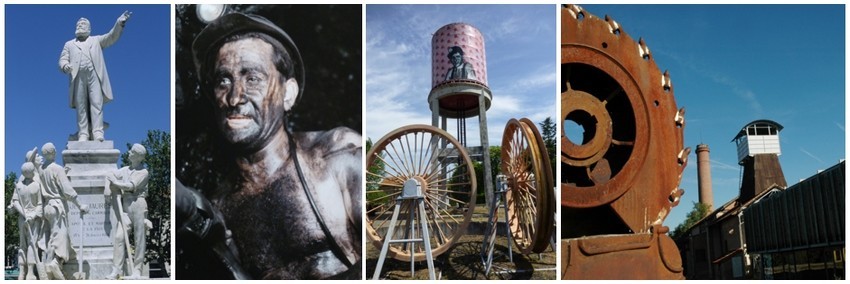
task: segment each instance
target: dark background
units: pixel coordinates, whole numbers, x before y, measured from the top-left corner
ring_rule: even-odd
[[[290,35],[300,51],[306,70],[306,81],[303,94],[288,115],[290,129],[295,132],[325,130],[344,125],[362,134],[362,81],[362,20],[361,5],[228,5],[228,12],[238,12],[261,15],[274,22]],[[212,122],[212,105],[209,99],[204,97],[200,93],[192,59],[191,45],[195,37],[206,25],[197,18],[195,5],[177,5],[175,25],[176,31],[176,177],[185,185],[196,188],[202,192],[215,189],[228,168],[222,156],[228,150],[222,146],[218,131]]]

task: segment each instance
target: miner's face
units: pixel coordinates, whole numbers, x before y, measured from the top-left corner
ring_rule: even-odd
[[[452,55],[451,60],[452,64],[457,67],[463,62],[463,58],[461,53],[457,52]]]
[[[246,38],[224,44],[219,50],[214,67],[214,83],[215,115],[218,125],[225,139],[229,142],[238,146],[249,147],[263,147],[282,127],[282,122],[285,109],[284,101],[287,91],[291,91],[286,85],[291,82],[297,86],[294,79],[290,79],[285,82],[281,82],[282,77],[274,65],[274,51],[272,45],[258,38]]]

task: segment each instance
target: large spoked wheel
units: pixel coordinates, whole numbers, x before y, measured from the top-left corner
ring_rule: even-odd
[[[367,229],[368,237],[377,248],[381,249],[385,240],[395,206],[401,204],[400,212],[393,235],[393,239],[403,239],[418,238],[422,236],[419,211],[408,208],[412,202],[402,202],[398,199],[402,193],[403,185],[410,180],[419,184],[424,197],[424,204],[430,237],[431,254],[435,257],[446,251],[463,235],[470,220],[475,206],[476,188],[476,179],[473,164],[464,147],[447,132],[429,125],[409,125],[395,130],[380,139],[370,150],[367,155]],[[425,260],[425,254],[422,244],[390,243],[387,256],[404,261],[410,261],[412,256],[415,261]],[[411,224],[414,229],[411,234]],[[411,215],[407,212],[416,212]]]
[[[544,252],[549,245],[549,240],[554,229],[554,181],[550,162],[544,142],[533,122],[524,118],[520,120],[512,119],[507,123],[503,136],[501,151],[501,173],[507,177],[508,189],[506,195],[506,201],[512,237],[517,246],[523,254]]]

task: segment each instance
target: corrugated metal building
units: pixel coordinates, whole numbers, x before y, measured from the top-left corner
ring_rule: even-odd
[[[845,161],[834,166],[782,191],[772,192],[743,210],[743,225],[745,229],[746,250],[752,260],[752,277],[758,279],[845,279],[844,259],[845,249]]]

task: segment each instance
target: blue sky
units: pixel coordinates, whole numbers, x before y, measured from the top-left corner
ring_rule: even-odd
[[[675,90],[677,105],[686,108],[685,144],[695,150],[697,143],[709,144],[715,208],[738,196],[740,168],[737,164],[736,144],[730,141],[745,124],[757,119],[771,119],[783,125],[784,129],[780,134],[781,152],[780,160],[787,182],[791,185],[835,164],[845,156],[845,7],[841,5],[581,5],[585,10],[599,17],[609,14],[633,38],[643,37],[654,56],[659,68],[669,70]],[[680,186],[687,192],[679,204],[664,223],[672,228],[683,221],[693,202],[698,200],[695,151],[691,155]]]
[[[780,159],[789,185],[845,159],[845,7],[841,5],[582,5],[585,10],[597,16],[611,15],[632,38],[644,37],[659,67],[670,71],[678,106],[686,108],[685,144],[693,148],[701,142],[710,145],[715,205],[719,205],[737,197],[740,171],[734,142],[729,142],[745,123],[762,118],[777,121],[786,128],[780,133],[782,152]],[[56,66],[63,43],[73,37],[74,25],[79,16],[92,21],[93,35],[106,33],[123,10],[135,12],[119,42],[104,51],[116,100],[105,106],[105,120],[112,125],[105,134],[122,153],[126,144],[141,141],[148,129],[170,130],[170,9],[168,5],[5,5],[5,171],[18,171],[25,151],[49,141],[62,149],[69,134],[76,131],[75,112],[67,106],[68,79]],[[490,145],[498,145],[507,119],[526,116],[537,122],[557,115],[557,79],[556,5],[367,5],[365,136],[375,141],[394,128],[414,123],[429,124],[430,116],[426,101],[430,88],[430,35],[445,23],[466,22],[476,26],[485,36],[490,87],[493,92],[493,105],[488,112]],[[687,191],[680,205],[674,209],[665,224],[672,227],[680,223],[697,198],[696,159],[692,152],[681,186]],[[477,122],[469,120],[469,143],[478,145]]]
[[[431,124],[431,115],[427,100],[431,87],[431,40],[433,32],[448,23],[465,22],[478,28],[484,36],[487,62],[488,82],[493,95],[491,108],[487,111],[489,145],[500,145],[505,125],[510,118],[528,117],[537,124],[547,117],[557,118],[555,100],[557,96],[557,82],[556,5],[366,5],[366,105],[364,129],[366,137],[376,141],[392,130],[408,124]],[[469,145],[480,145],[477,117],[467,120],[467,137]],[[455,124],[450,120],[449,133],[456,134]]]
[[[81,17],[87,17],[92,25],[92,35],[100,35],[108,32],[125,9],[133,12],[120,39],[110,47],[103,50],[115,100],[104,106],[104,118],[110,125],[105,134],[107,140],[114,140],[115,148],[123,153],[127,151],[126,143],[140,143],[146,136],[147,130],[158,129],[170,132],[171,56],[170,5],[5,5],[5,162],[4,175],[10,171],[19,172],[25,152],[36,146],[40,147],[47,142],[53,142],[59,151],[65,148],[69,134],[76,132],[76,112],[68,106],[68,76],[58,70],[58,60],[64,43],[73,38],[76,21]]]

